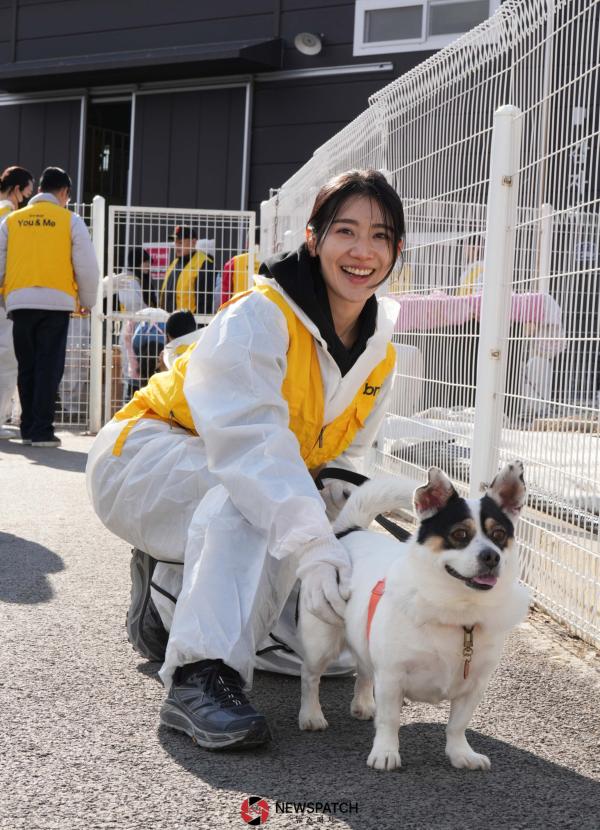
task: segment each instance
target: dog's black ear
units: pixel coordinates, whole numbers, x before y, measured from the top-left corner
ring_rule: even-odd
[[[524,480],[524,469],[521,461],[516,460],[507,464],[496,476],[486,491],[486,495],[492,498],[501,509],[505,513],[513,520],[517,519],[526,500],[526,488]]]
[[[420,520],[428,519],[445,507],[452,498],[458,498],[458,495],[452,483],[445,473],[440,469],[435,467],[431,467],[428,472],[428,480],[427,484],[416,489],[414,495],[414,505],[417,516]]]

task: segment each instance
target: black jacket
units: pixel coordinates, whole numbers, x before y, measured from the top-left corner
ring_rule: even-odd
[[[273,255],[261,265],[259,273],[276,281],[311,320],[316,325],[343,377],[348,372],[365,349],[368,341],[376,329],[378,306],[375,296],[370,297],[363,308],[358,321],[359,329],[357,338],[353,346],[349,349],[341,342],[335,331],[326,287],[321,273],[319,259],[310,255],[304,243],[298,250],[292,253]]]

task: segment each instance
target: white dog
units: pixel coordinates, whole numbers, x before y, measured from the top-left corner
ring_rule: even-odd
[[[410,505],[409,484],[399,479],[372,480],[353,492],[334,525],[353,560],[352,595],[347,603],[345,627],[325,624],[301,606],[299,624],[304,648],[300,729],[321,730],[328,727],[319,703],[319,678],[346,641],[356,658],[357,676],[350,713],[359,720],[375,717],[375,740],[366,764],[378,770],[392,770],[401,766],[398,735],[403,698],[433,703],[447,699],[451,701],[445,752],[454,768],[490,769],[489,758],[472,750],[464,733],[499,661],[507,632],[525,616],[529,602],[529,592],[518,583],[519,567],[513,527],[526,498],[522,462],[516,461],[503,468],[480,500],[461,499],[443,471],[431,467],[427,484],[414,491],[414,507],[420,523],[415,534],[405,544],[383,534],[365,530],[376,514]]]

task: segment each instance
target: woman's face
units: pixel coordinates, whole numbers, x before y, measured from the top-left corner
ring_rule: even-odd
[[[32,195],[33,191],[33,181],[30,180],[28,184],[24,188],[18,187],[15,188],[15,192],[17,197],[18,204],[21,205],[24,201],[29,199]]]
[[[365,304],[388,273],[393,263],[391,248],[393,229],[387,224],[377,202],[367,197],[356,196],[350,198],[341,205],[324,239],[317,246],[315,236],[309,232],[307,243],[310,254],[319,256],[322,274],[327,288],[332,313],[341,312],[345,314],[360,313]]]

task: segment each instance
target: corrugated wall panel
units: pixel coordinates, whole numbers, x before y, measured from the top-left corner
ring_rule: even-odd
[[[137,96],[136,107],[132,202],[138,205],[190,208],[239,209],[240,205],[245,91],[241,88]]]
[[[78,173],[78,159],[81,103],[79,99],[70,101],[49,102],[1,106],[0,111],[2,126],[0,133],[0,168],[3,169],[9,165],[18,164],[30,170],[38,178],[42,170],[47,166],[59,166],[69,173],[76,188]]]

